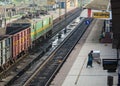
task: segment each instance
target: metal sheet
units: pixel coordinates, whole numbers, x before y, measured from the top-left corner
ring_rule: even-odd
[[[2,58],[2,49],[1,51],[2,47],[1,49],[2,42],[0,42],[0,67],[2,64],[2,60],[1,62]]]
[[[11,38],[6,38],[6,53],[7,61],[8,61],[11,55]]]
[[[5,64],[6,60],[5,53],[6,55],[5,48],[5,40],[2,40],[2,64]]]

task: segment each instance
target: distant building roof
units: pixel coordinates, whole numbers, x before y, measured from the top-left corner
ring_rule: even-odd
[[[90,9],[88,8],[95,10],[107,10],[108,9],[109,1],[110,0],[92,0],[90,3],[83,7],[88,9]]]

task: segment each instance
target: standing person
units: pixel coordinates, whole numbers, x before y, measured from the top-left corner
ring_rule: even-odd
[[[93,51],[92,49],[88,55],[88,59],[87,66],[85,67],[91,66],[92,68],[93,59],[93,55],[92,57]]]

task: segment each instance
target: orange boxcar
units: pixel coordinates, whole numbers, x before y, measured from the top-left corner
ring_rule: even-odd
[[[30,35],[31,31],[30,33],[31,29],[30,31],[30,25],[12,25],[8,27],[7,26],[6,33],[7,34],[12,35],[12,56],[14,60],[15,60],[22,55],[26,53],[26,52],[30,46],[31,42],[31,37],[30,39],[31,36]]]

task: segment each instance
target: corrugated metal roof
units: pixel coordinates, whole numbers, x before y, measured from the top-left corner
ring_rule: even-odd
[[[108,9],[109,1],[110,0],[94,0],[92,1],[83,8],[85,8],[89,9],[90,7],[90,9],[99,10],[107,10]]]
[[[31,20],[27,18],[23,19],[19,19],[12,22],[13,23],[31,23]]]

